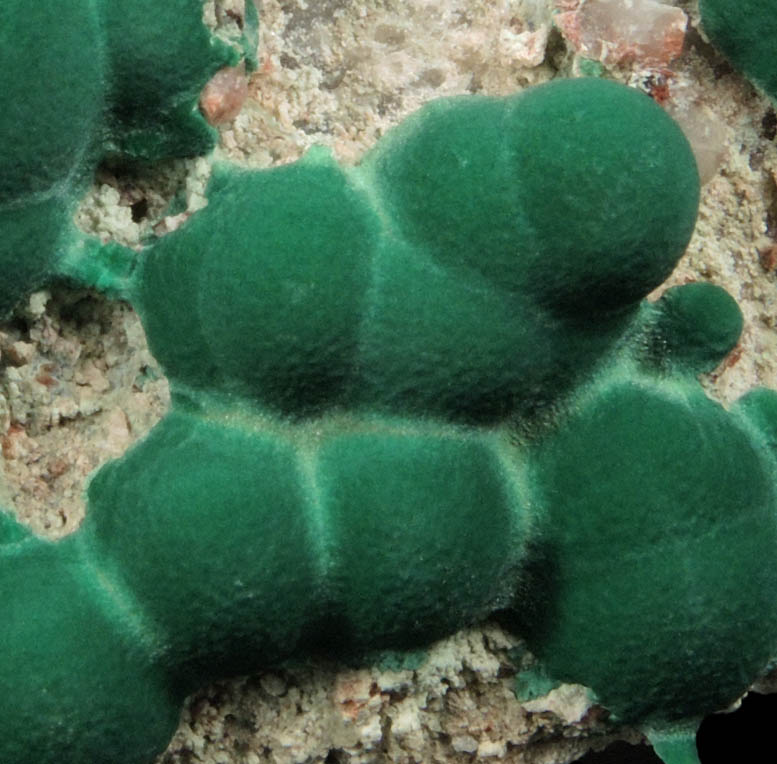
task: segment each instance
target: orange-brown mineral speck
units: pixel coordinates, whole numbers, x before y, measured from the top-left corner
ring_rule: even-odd
[[[229,67],[219,70],[204,87],[200,97],[200,108],[207,121],[212,125],[222,124],[234,120],[240,111],[247,96],[248,88],[248,79],[246,75],[244,62],[235,67]]]

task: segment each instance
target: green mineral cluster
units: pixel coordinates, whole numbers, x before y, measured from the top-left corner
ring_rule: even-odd
[[[644,296],[667,278],[692,233],[699,198],[695,162],[679,129],[643,94],[594,79],[558,82],[509,98],[467,97],[441,100],[427,106],[382,141],[356,169],[344,170],[324,150],[313,151],[300,162],[259,173],[217,167],[209,192],[209,207],[175,235],[166,237],[142,254],[128,293],[144,319],[153,352],[171,378],[186,387],[247,397],[269,414],[293,416],[323,412],[337,406],[443,418],[459,422],[494,423],[549,406],[620,339]]]
[[[555,680],[585,683],[616,719],[643,726],[668,764],[693,762],[692,729],[702,715],[735,702],[777,654],[777,519],[777,393],[756,390],[728,412],[705,396],[695,376],[719,363],[737,342],[743,321],[734,300],[715,286],[695,283],[669,291],[654,304],[643,299],[667,277],[691,237],[698,201],[698,177],[691,150],[677,126],[645,95],[601,80],[559,81],[506,98],[465,97],[433,102],[392,132],[356,168],[343,168],[319,148],[295,164],[259,172],[219,165],[208,188],[209,206],[138,254],[73,236],[69,214],[98,158],[108,149],[139,157],[203,150],[210,135],[191,107],[198,87],[235,52],[208,39],[181,0],[171,7],[163,48],[139,32],[133,3],[85,4],[63,31],[37,9],[38,26],[4,10],[16,32],[1,24],[2,41],[37,40],[54,78],[47,39],[82,77],[83,104],[60,136],[41,121],[21,152],[3,155],[7,245],[2,251],[6,308],[42,279],[62,274],[126,296],[141,315],[152,350],[171,381],[172,409],[143,441],[92,477],[83,528],[59,542],[43,541],[0,513],[0,760],[5,764],[147,764],[170,740],[184,696],[207,681],[317,652],[351,659],[381,649],[415,649],[494,613],[525,638]],[[42,118],[30,104],[53,110],[39,85],[28,101],[20,86],[11,103],[18,116]],[[151,82],[134,77],[128,56],[159,57]],[[76,27],[94,42],[94,72]],[[109,267],[115,258],[132,264],[125,272]]]
[[[71,220],[75,207],[92,181],[97,164],[107,156],[147,160],[203,154],[213,147],[216,134],[197,110],[197,100],[204,84],[219,68],[237,64],[245,49],[251,62],[256,43],[256,18],[253,3],[247,3],[246,35],[233,46],[211,35],[202,22],[202,0],[108,0],[68,0],[66,11],[50,4],[7,0],[0,7],[0,65],[6,73],[3,86],[3,108],[0,114],[0,229],[0,316],[4,316],[26,293],[50,279],[63,255],[84,245]]]
[[[777,101],[777,67],[775,63],[777,56],[777,9],[773,0],[700,0],[699,5],[704,31],[715,46],[730,60],[733,65],[767,93],[773,101]]]

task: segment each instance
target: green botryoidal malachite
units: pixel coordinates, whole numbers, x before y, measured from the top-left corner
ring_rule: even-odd
[[[253,3],[248,1],[244,37],[231,45],[209,33],[202,21],[202,0],[68,0],[66,11],[47,4],[8,0],[0,8],[0,65],[7,74],[2,89],[0,164],[0,317],[5,317],[18,300],[56,275],[61,259],[84,248],[84,238],[71,222],[74,211],[93,179],[98,163],[107,156],[129,160],[146,160],[199,155],[213,148],[217,135],[197,110],[197,98],[208,79],[220,68],[236,64],[247,49],[250,67],[256,44],[256,20]]]
[[[85,4],[64,28],[36,10],[39,26],[26,27],[17,2],[0,11],[0,51],[21,38],[41,49],[43,72],[57,51],[83,105],[77,112],[50,103],[46,83],[11,93],[15,117],[48,116],[16,154],[2,153],[3,309],[36,284],[59,274],[128,298],[142,317],[152,351],[170,378],[173,408],[143,441],[92,477],[84,526],[58,543],[39,539],[0,513],[0,760],[5,764],[146,764],[167,745],[185,695],[206,682],[319,651],[349,659],[382,649],[414,649],[492,614],[525,638],[555,680],[585,683],[617,720],[643,726],[668,764],[693,762],[693,726],[703,714],[728,706],[766,669],[777,647],[776,394],[756,390],[727,411],[706,397],[695,375],[713,368],[737,342],[743,319],[730,296],[708,283],[685,285],[648,304],[643,299],[668,276],[692,234],[698,201],[698,177],[690,148],[676,125],[645,95],[596,79],[554,82],[507,98],[463,97],[433,102],[390,133],[354,168],[343,168],[321,149],[294,164],[261,172],[217,165],[208,190],[209,204],[181,227],[138,253],[73,235],[68,216],[105,148],[148,157],[205,149],[210,135],[190,112],[191,100],[224,53],[207,46],[187,2],[172,3],[176,34],[197,25],[181,60],[145,39],[124,38],[121,16],[137,38],[129,3]],[[146,50],[156,72],[178,74],[138,83],[116,50]],[[45,125],[64,109],[66,131],[54,134]],[[6,113],[0,129],[21,141]]]
[[[700,0],[699,5],[703,30],[713,44],[728,58],[735,68],[743,73],[764,91],[773,101],[777,101],[777,67],[774,62],[777,57],[777,8],[772,0]]]

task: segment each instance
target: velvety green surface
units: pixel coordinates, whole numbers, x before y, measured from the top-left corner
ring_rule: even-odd
[[[137,296],[132,298],[144,312],[153,352],[179,383],[231,392],[266,404],[271,409],[301,415],[344,399],[359,338],[359,325],[366,307],[371,252],[379,221],[332,160],[308,159],[262,173],[236,172],[226,166],[218,170],[210,185],[208,213],[195,216],[179,237],[165,237],[142,258],[135,275]],[[228,251],[228,259],[213,254]]]
[[[269,412],[297,416],[342,405],[486,424],[544,408],[572,385],[620,338],[643,296],[664,281],[691,235],[698,201],[698,181],[693,155],[676,125],[647,96],[600,80],[560,81],[507,98],[450,98],[432,103],[387,136],[356,170],[344,171],[320,149],[297,163],[257,174],[218,168],[209,190],[210,205],[188,225],[142,254],[130,296],[144,317],[152,350],[172,379],[198,389],[216,388],[251,397]],[[543,111],[560,126],[557,131],[538,130]],[[481,112],[499,133],[485,133]]]
[[[673,366],[682,367],[693,373],[711,372],[737,342],[743,328],[743,318],[736,302],[727,292],[709,283],[697,282],[669,288],[653,306],[645,306],[645,314],[652,316],[648,321],[650,328],[645,346],[645,357],[661,368]]]
[[[46,3],[5,0],[0,7],[0,65],[5,73],[0,114],[0,223],[3,233],[0,243],[0,316],[5,316],[18,300],[56,274],[56,263],[78,244],[80,237],[71,223],[73,211],[91,181],[98,162],[107,156],[150,159],[201,154],[212,149],[216,133],[200,115],[196,105],[202,87],[219,68],[238,63],[238,50],[211,36],[202,21],[202,0],[69,0],[64,8]],[[250,13],[242,44],[255,49],[255,16]]]
[[[668,764],[694,761],[690,730],[701,715],[730,704],[760,675],[777,651],[775,541],[777,394],[756,390],[728,412],[706,398],[694,374],[712,369],[736,344],[743,320],[734,301],[714,285],[686,284],[651,305],[642,301],[670,272],[692,233],[698,200],[698,176],[690,148],[676,125],[644,95],[598,79],[557,82],[507,98],[466,97],[432,103],[386,136],[357,168],[342,169],[321,149],[290,165],[260,172],[217,166],[204,210],[139,254],[79,238],[59,262],[68,213],[105,147],[144,157],[202,149],[208,134],[190,104],[224,51],[211,45],[189,3],[178,0],[159,10],[160,29],[139,23],[149,3],[84,4],[79,17],[84,39],[35,10],[40,26],[27,26],[16,2],[0,11],[0,42],[58,40],[64,75],[41,53],[52,77],[83,74],[80,110],[64,109],[62,134],[40,132],[17,152],[0,153],[3,169],[4,307],[53,272],[128,298],[141,314],[152,351],[171,381],[172,409],[142,442],[92,477],[84,527],[60,543],[43,542],[0,514],[0,760],[4,764],[144,764],[165,747],[185,695],[204,682],[318,652],[352,659],[378,649],[417,648],[498,611],[558,679],[587,684],[615,718],[644,725]],[[50,103],[34,81],[29,102],[19,86],[15,116],[35,120]],[[16,123],[4,116],[0,128],[15,137]],[[150,59],[147,80],[131,76]]]
[[[146,764],[164,747],[177,726],[182,695],[176,695],[148,649],[142,613],[116,587],[110,575],[81,550],[77,536],[56,544],[28,537],[0,545],[0,611],[3,616],[0,643],[0,707],[2,711],[0,757],[3,762],[57,762],[77,764]]]
[[[548,437],[537,449],[535,467],[548,510],[538,551],[551,575],[533,592],[543,616],[528,626],[527,637],[552,676],[593,687],[600,701],[625,721],[680,719],[711,712],[732,703],[742,691],[742,677],[758,675],[774,652],[777,623],[773,597],[777,587],[777,568],[766,563],[777,543],[772,459],[741,423],[706,398],[700,388],[654,384],[636,379],[611,385],[578,407],[560,431]]]
[[[777,14],[773,0],[700,0],[699,5],[704,31],[714,45],[730,60],[733,65],[767,93],[773,100],[777,100],[777,67],[774,62],[777,57]]]
[[[645,94],[593,78],[557,81],[506,99],[464,97],[439,100],[419,111],[368,155],[363,166],[377,185],[377,193],[403,236],[444,267],[461,271],[470,279],[482,278],[487,287],[522,293],[563,316],[584,311],[597,318],[607,310],[631,306],[669,275],[693,228],[698,197],[695,163],[676,127]]]

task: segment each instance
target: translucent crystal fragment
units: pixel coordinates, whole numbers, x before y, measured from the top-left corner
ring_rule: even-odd
[[[653,0],[571,0],[558,0],[556,4],[559,11],[554,17],[554,22],[576,51],[587,58],[598,60],[607,65],[619,65],[637,63],[647,67],[665,67],[679,55],[682,49],[688,17],[681,9]]]

